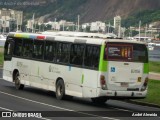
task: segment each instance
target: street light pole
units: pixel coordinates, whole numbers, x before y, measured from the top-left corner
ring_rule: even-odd
[[[141,32],[140,34],[141,26],[141,21],[139,21],[139,42],[140,40],[141,34],[140,36]]]
[[[78,15],[78,26],[77,31],[79,31],[79,24],[80,20],[79,22],[80,18],[80,15]]]

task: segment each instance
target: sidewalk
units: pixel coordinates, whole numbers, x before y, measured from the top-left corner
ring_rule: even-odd
[[[149,72],[149,79],[158,80],[160,80],[160,73]]]

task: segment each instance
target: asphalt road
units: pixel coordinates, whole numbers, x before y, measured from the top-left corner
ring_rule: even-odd
[[[13,83],[8,82],[2,79],[2,69],[0,69],[0,116],[5,116],[7,112],[11,113],[12,118],[6,117],[4,118],[0,117],[0,120],[7,119],[29,119],[25,117],[24,117],[26,114],[27,116],[30,114],[37,113],[38,116],[29,118],[30,119],[40,119],[49,120],[56,119],[78,120],[82,119],[89,120],[104,120],[102,119],[111,120],[140,120],[144,119],[149,120],[158,120],[160,119],[159,115],[160,109],[158,108],[144,106],[128,103],[122,101],[114,100],[110,100],[105,103],[106,104],[99,105],[92,103],[90,99],[83,99],[74,97],[72,100],[63,100],[61,101],[56,99],[54,92],[52,92],[44,90],[31,87],[25,86],[24,90],[16,90]],[[144,112],[147,113],[155,113],[159,116],[157,117],[132,117],[133,114],[138,113],[140,114]],[[19,116],[21,116],[23,111],[24,112],[24,116],[22,117],[16,117],[16,116],[19,112]]]

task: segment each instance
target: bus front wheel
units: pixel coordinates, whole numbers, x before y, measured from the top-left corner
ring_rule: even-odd
[[[20,83],[20,76],[18,72],[15,74],[15,78],[14,76],[15,85],[16,89],[21,90],[24,88],[24,85]]]
[[[104,104],[108,99],[105,97],[99,97],[95,98],[91,98],[92,102],[96,103],[97,104]]]
[[[65,87],[64,83],[62,79],[58,80],[58,81],[56,85],[56,97],[59,101],[60,100],[64,99],[65,95]]]

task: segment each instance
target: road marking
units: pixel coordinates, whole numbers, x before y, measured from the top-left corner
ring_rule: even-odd
[[[44,103],[36,101],[29,99],[21,97],[7,93],[0,91],[0,93],[11,96],[17,98],[21,99],[32,102],[40,104],[51,107],[63,110],[70,111],[75,111],[73,110],[72,110],[60,107],[51,105]]]
[[[122,111],[133,112],[133,111],[125,109],[113,107],[111,107],[111,108]]]
[[[59,109],[67,111],[69,111],[82,114],[91,116],[95,117],[108,118],[106,119],[117,120],[121,120],[119,119],[109,117],[105,117],[92,114],[81,112],[80,112],[73,110],[60,107],[51,105],[49,104],[44,103],[40,102],[25,98],[14,95],[4,92],[0,91],[1,94],[3,94],[17,98],[21,99],[35,103],[47,106]],[[44,120],[48,120],[50,119],[46,119]],[[87,112],[87,111],[86,110],[86,112]]]
[[[8,111],[13,111],[13,110],[2,107],[0,107],[0,109]]]

